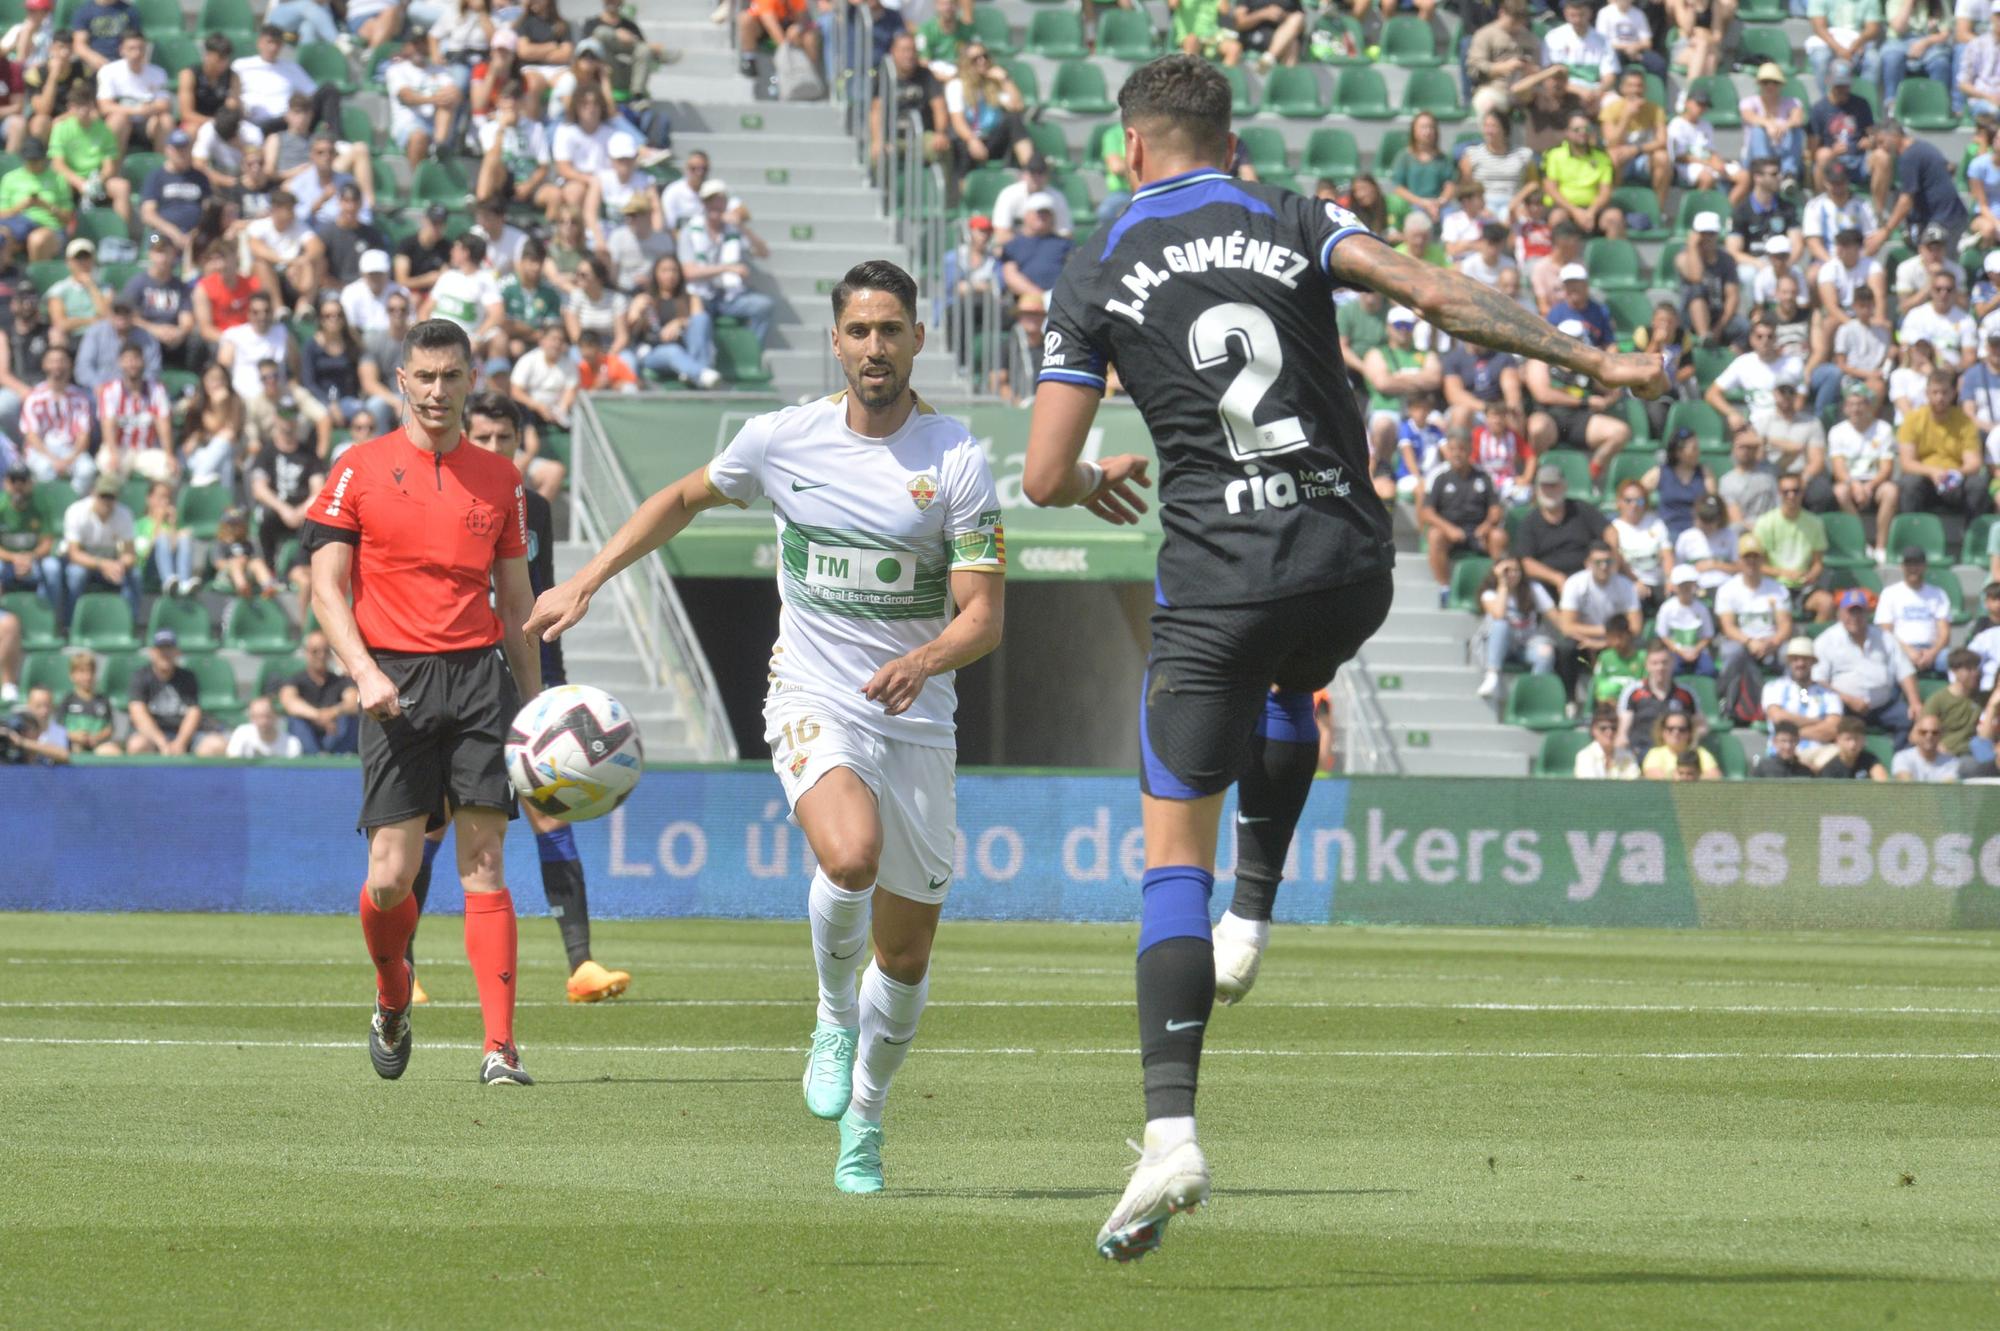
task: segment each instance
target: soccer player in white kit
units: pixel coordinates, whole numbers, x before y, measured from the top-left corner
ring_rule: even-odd
[[[840,1121],[835,1186],[850,1193],[882,1190],[881,1117],[889,1084],[907,1052],[926,998],[931,945],[951,877],[956,836],[954,672],[997,647],[1003,624],[1004,537],[996,491],[982,449],[961,424],[924,404],[909,386],[912,364],[924,341],[913,279],[893,263],[873,261],[854,266],[833,292],[833,348],[850,387],[827,399],[757,417],[711,462],[651,497],[581,571],[541,596],[525,630],[551,641],[581,619],[602,583],[678,534],[700,510],[768,497],[776,514],[782,611],[764,717],[773,764],[817,861],[808,900],[819,993],[817,1019],[803,1084],[810,1112]],[[856,959],[870,935],[874,952],[857,986]]]

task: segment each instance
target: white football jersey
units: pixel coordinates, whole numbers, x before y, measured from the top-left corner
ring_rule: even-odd
[[[920,401],[902,428],[888,438],[870,438],[848,428],[844,391],[824,400],[755,417],[707,467],[708,482],[724,499],[742,506],[766,496],[774,507],[779,543],[780,628],[770,664],[773,696],[797,690],[888,738],[940,747],[955,746],[955,690],[951,673],[933,676],[909,710],[893,718],[860,691],[880,667],[939,636],[953,614],[948,575],[962,568],[1004,573],[1005,551],[999,501],[982,448],[961,424]]]

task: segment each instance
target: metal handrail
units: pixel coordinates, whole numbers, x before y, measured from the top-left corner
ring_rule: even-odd
[[[1340,758],[1340,771],[1344,774],[1402,775],[1402,764],[1366,667],[1354,660],[1336,674],[1331,691],[1336,750]]]
[[[660,682],[679,688],[684,709],[699,720],[700,756],[705,761],[733,761],[741,757],[720,691],[672,580],[660,558],[644,558],[628,569],[628,576],[609,583],[619,617],[644,654],[644,663]],[[601,545],[636,511],[642,501],[609,447],[608,437],[588,395],[582,395],[573,423],[571,492],[573,521],[577,535],[588,543]],[[660,668],[669,658],[679,663],[678,672]]]

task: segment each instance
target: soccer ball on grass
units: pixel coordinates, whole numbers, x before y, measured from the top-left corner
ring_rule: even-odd
[[[543,691],[521,710],[512,723],[505,752],[508,776],[519,798],[540,812],[567,822],[589,821],[613,811],[629,796],[641,776],[643,757],[638,728],[626,708],[608,693],[586,685],[563,685]]]

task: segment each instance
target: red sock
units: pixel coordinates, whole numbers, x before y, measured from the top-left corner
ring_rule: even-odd
[[[365,942],[377,972],[378,998],[384,1007],[399,1010],[409,1005],[411,997],[411,972],[405,955],[419,920],[419,907],[414,895],[407,896],[396,906],[385,911],[374,905],[366,887],[360,893],[360,920]]]
[[[487,1052],[511,1044],[517,964],[517,922],[511,895],[504,888],[493,893],[465,893],[465,941],[467,956],[474,972],[485,1029]]]

